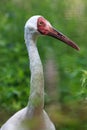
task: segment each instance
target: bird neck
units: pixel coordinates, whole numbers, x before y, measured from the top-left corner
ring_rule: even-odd
[[[30,34],[26,34],[25,37],[26,40],[25,40],[28,52],[30,63],[31,76],[30,89],[30,94],[29,98],[28,107],[29,109],[32,108],[32,110],[38,111],[43,109],[44,103],[44,82],[43,73],[43,69],[39,54],[38,55],[38,51],[36,45],[36,36],[31,37],[33,36]]]

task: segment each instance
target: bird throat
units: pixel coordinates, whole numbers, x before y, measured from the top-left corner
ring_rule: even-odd
[[[44,106],[44,80],[43,73],[43,69],[39,54],[36,46],[36,42],[35,41],[37,40],[31,39],[28,38],[27,42],[29,42],[25,44],[27,44],[27,48],[30,62],[31,79],[30,84],[30,94],[29,99],[28,106],[33,108],[33,110],[37,111],[41,109],[42,110]]]

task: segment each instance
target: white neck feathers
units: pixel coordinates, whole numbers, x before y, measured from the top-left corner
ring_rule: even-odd
[[[36,40],[37,34],[34,34],[30,33],[28,28],[25,28],[25,41],[27,48],[30,61],[31,78],[30,89],[30,94],[28,106],[33,108],[34,109],[35,107],[35,110],[39,110],[43,108],[44,104],[44,82],[43,73],[43,69],[42,65],[38,52],[36,45]]]

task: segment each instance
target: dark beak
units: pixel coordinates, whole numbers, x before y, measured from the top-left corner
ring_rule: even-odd
[[[60,40],[61,41],[62,41],[73,48],[77,50],[81,50],[80,49],[74,42],[64,35],[58,31],[53,28],[51,28],[48,34],[46,34]]]

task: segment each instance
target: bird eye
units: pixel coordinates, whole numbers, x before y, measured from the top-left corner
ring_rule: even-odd
[[[41,21],[40,20],[39,25],[42,25],[44,23]]]

